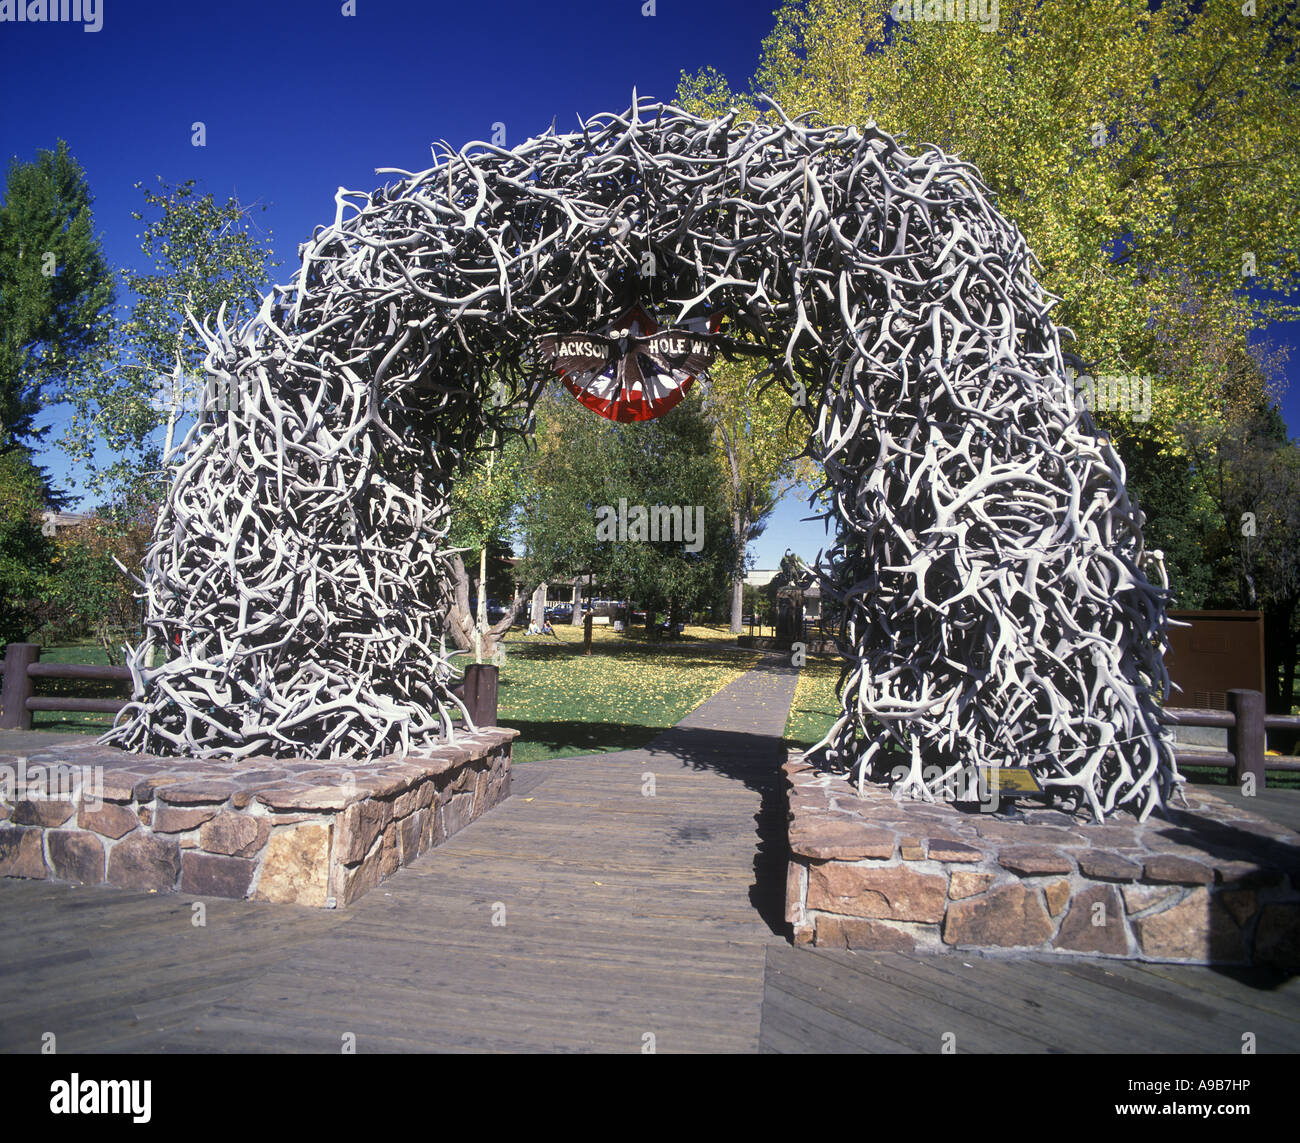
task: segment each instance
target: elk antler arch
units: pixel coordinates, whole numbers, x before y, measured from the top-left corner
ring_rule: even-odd
[[[1030,764],[1045,783],[1077,788],[1098,817],[1125,803],[1145,816],[1180,780],[1156,704],[1164,691],[1165,593],[1142,574],[1142,515],[1126,495],[1121,461],[1073,400],[1048,297],[1036,283],[1024,238],[992,205],[975,169],[933,148],[912,156],[881,130],[807,126],[774,109],[774,123],[711,120],[636,100],[627,114],[596,116],[571,135],[544,134],[510,150],[476,143],[390,185],[368,195],[339,191],[335,221],[301,248],[301,268],[242,329],[207,328],[209,388],[186,441],[144,565],[147,639],[128,653],[135,694],[105,741],[148,753],[356,757],[408,751],[452,736],[453,670],[441,636],[449,595],[446,548],[448,493],[458,471],[512,414],[530,407],[548,375],[528,347],[554,329],[593,329],[626,302],[630,284],[681,319],[711,313],[763,349],[773,378],[809,398],[810,452],[822,460],[837,536],[822,575],[841,602],[849,663],[841,685],[843,714],[815,752],[827,766],[877,778],[900,758],[907,766],[898,791],[930,797],[944,778],[976,765]]]

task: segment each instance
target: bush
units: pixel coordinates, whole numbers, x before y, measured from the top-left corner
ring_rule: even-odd
[[[83,524],[57,537],[41,613],[46,622],[41,632],[44,642],[67,642],[89,634],[104,648],[110,663],[120,663],[120,647],[124,640],[137,641],[140,633],[140,605],[133,595],[134,583],[114,562],[114,555],[126,568],[138,568],[150,535],[151,523],[145,518],[125,522],[97,513]]]

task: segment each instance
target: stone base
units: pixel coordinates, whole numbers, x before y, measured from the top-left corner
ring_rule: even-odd
[[[326,907],[346,905],[510,795],[511,743],[519,731],[491,726],[419,756],[380,759],[367,764],[254,757],[241,760],[154,757],[127,753],[89,741],[69,743],[26,756],[0,754],[0,876],[59,880]]]
[[[793,924],[795,943],[877,950],[961,949],[1103,956],[1194,964],[1258,964],[1300,972],[1300,834],[1238,809],[1201,787],[1186,787],[1186,805],[1140,824],[1131,814],[1098,826],[1088,817],[1019,803],[1023,822],[995,813],[967,812],[953,804],[895,800],[885,787],[867,785],[861,797],[846,778],[821,774],[794,752],[784,768],[789,789],[791,859],[787,878],[786,919]]]

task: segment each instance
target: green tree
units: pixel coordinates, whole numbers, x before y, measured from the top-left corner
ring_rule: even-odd
[[[96,512],[85,522],[58,534],[44,593],[47,628],[54,637],[73,638],[89,633],[102,646],[109,664],[121,663],[123,641],[139,636],[140,607],[133,593],[133,584],[118,566],[140,566],[152,529],[152,516],[147,513],[135,520],[124,520],[118,515]]]
[[[87,483],[96,493],[105,494],[129,517],[159,497],[179,420],[194,409],[203,390],[206,349],[188,319],[213,322],[224,309],[224,322],[232,328],[255,313],[272,264],[269,233],[264,238],[252,232],[251,209],[232,197],[220,205],[210,193],[199,195],[192,180],[170,187],[160,181],[160,190],[143,189],[144,207],[131,216],[145,224],[140,247],[151,267],[148,272],[124,270],[122,279],[135,299],[113,343],[110,361],[70,392],[74,416],[61,442],[71,456],[86,463],[91,475]],[[97,466],[93,453],[102,442],[116,458],[104,467]]]
[[[5,202],[0,207],[0,452],[26,441],[39,441],[49,429],[36,428],[34,419],[54,386],[71,385],[98,362],[108,342],[114,293],[112,277],[93,231],[92,198],[82,169],[61,139],[54,150],[41,150],[31,164],[11,159],[6,178]]]
[[[516,586],[512,590],[512,599],[505,616],[495,624],[488,624],[486,604],[491,571],[489,561],[510,549],[506,541],[512,517],[524,497],[528,484],[527,447],[522,437],[511,437],[502,448],[477,461],[460,477],[451,494],[451,526],[448,539],[450,546],[466,549],[477,569],[475,599],[471,599],[470,577],[460,552],[452,558],[453,595],[448,628],[456,645],[463,650],[473,649],[479,662],[494,655],[501,638],[510,627],[525,596]]]
[[[1222,523],[1219,511],[1199,478],[1192,459],[1179,453],[1165,454],[1149,435],[1134,430],[1134,425],[1116,418],[1104,418],[1114,444],[1125,461],[1128,492],[1145,514],[1144,534],[1148,550],[1162,551],[1174,607],[1193,611],[1204,607],[1227,572],[1219,541]]]
[[[556,386],[547,389],[538,400],[534,449],[529,457],[531,476],[524,498],[518,531],[525,551],[517,572],[528,587],[556,579],[590,576],[605,568],[605,560],[595,538],[594,511],[600,501],[591,491],[613,485],[617,464],[611,427]]]
[[[1070,5],[1004,0],[995,31],[969,22],[889,21],[890,0],[786,0],[764,45],[749,94],[738,95],[716,70],[683,76],[678,98],[689,108],[754,110],[756,92],[772,94],[792,116],[810,112],[825,121],[861,124],[871,120],[915,150],[933,143],[974,163],[1007,215],[1020,226],[1041,264],[1043,284],[1063,299],[1057,319],[1077,332],[1085,357],[1105,368],[1128,372],[1145,364],[1153,345],[1153,321],[1176,323],[1188,288],[1230,329],[1243,315],[1241,291],[1246,286],[1278,292],[1247,309],[1248,325],[1296,317],[1300,308],[1287,299],[1300,281],[1300,218],[1292,207],[1300,196],[1300,111],[1295,6],[1260,3],[1258,15],[1243,14],[1241,6],[1170,0],[1153,10],[1146,0],[1085,0]],[[1198,392],[1167,393],[1169,403],[1198,402]]]
[[[1243,15],[1238,7],[1171,1],[1152,11],[1146,0],[1092,0],[1066,5],[1005,0],[995,32],[970,22],[889,22],[889,0],[788,0],[779,11],[747,94],[737,94],[715,70],[683,77],[678,97],[688,108],[716,111],[731,104],[752,112],[759,91],[777,97],[788,114],[812,113],[825,121],[877,124],[915,150],[933,143],[974,163],[1004,212],[1020,226],[1040,262],[1043,284],[1063,299],[1056,319],[1073,330],[1093,371],[1151,372],[1159,332],[1177,333],[1188,321],[1187,297],[1197,299],[1199,322],[1214,321],[1225,335],[1298,315],[1288,299],[1300,282],[1300,156],[1292,142],[1300,133],[1294,7],[1260,5],[1259,16]],[[1176,448],[1180,421],[1215,407],[1199,376],[1161,377],[1151,429]],[[1275,292],[1272,300],[1249,302],[1244,287]]]
[[[1235,524],[1224,515],[1221,470],[1228,457],[1217,455],[1217,444],[1239,429],[1257,424],[1282,394],[1285,352],[1263,345],[1249,349],[1240,328],[1225,335],[1217,321],[1203,321],[1204,309],[1189,298],[1183,305],[1183,328],[1178,336],[1160,334],[1154,357],[1161,374],[1201,388],[1213,413],[1188,418],[1178,425],[1179,444],[1172,447],[1137,423],[1113,413],[1097,413],[1098,424],[1108,431],[1125,462],[1128,487],[1147,517],[1145,529],[1148,548],[1163,550],[1176,607],[1195,609],[1207,606],[1236,606],[1244,591]],[[1275,423],[1273,443],[1286,444],[1285,425]]]
[[[743,603],[745,615],[751,616],[760,629],[763,624],[772,622],[771,607],[767,598],[765,588],[746,583],[743,587]]]
[[[43,532],[42,515],[45,505],[41,475],[22,448],[0,454],[0,644],[25,640],[41,625],[40,606],[54,549],[52,540]]]
[[[712,431],[698,393],[692,393],[667,415],[648,422],[615,424],[603,421],[559,391],[540,400],[533,491],[525,507],[521,527],[527,549],[520,570],[529,583],[583,574],[646,607],[648,628],[653,626],[655,615],[666,609],[673,622],[718,600],[726,592],[734,559],[728,510],[718,482]],[[623,539],[597,529],[600,522],[618,513],[621,501],[626,504],[625,521],[634,519],[634,509],[661,506],[680,508],[681,532],[665,539],[639,541],[630,525]],[[700,531],[687,535],[687,512],[691,526],[700,521]]]
[[[1148,375],[1153,381],[1151,420],[1141,424],[1108,422],[1149,518],[1156,545],[1165,547],[1183,601],[1213,591],[1222,538],[1206,488],[1186,479],[1194,467],[1185,427],[1247,417],[1269,393],[1261,373],[1237,370],[1227,384],[1224,361],[1246,358],[1249,333],[1271,320],[1294,319],[1300,274],[1300,154],[1293,142],[1300,134],[1300,58],[1295,54],[1296,6],[1217,4],[1172,0],[1154,8],[1144,0],[1083,0],[1075,5],[1002,0],[995,28],[959,21],[892,20],[890,0],[785,0],[746,91],[709,67],[682,78],[677,99],[690,110],[771,117],[758,94],[774,96],[787,114],[860,125],[872,121],[914,152],[934,144],[973,163],[1006,215],[1018,224],[1040,263],[1039,280],[1062,300],[1053,316],[1077,335],[1076,349],[1090,374]]]
[[[733,633],[741,633],[744,610],[744,581],[748,543],[763,533],[766,521],[782,496],[797,485],[812,482],[814,466],[809,458],[801,456],[810,426],[791,404],[791,397],[775,383],[764,388],[752,365],[739,361],[715,363],[701,382],[704,398],[704,413],[713,431],[715,458],[729,516],[735,560],[731,573],[730,628]]]
[[[1275,406],[1260,406],[1252,416],[1226,419],[1213,428],[1200,423],[1189,428],[1190,448],[1196,460],[1197,473],[1222,518],[1222,552],[1234,575],[1235,592],[1212,602],[1263,611],[1265,619],[1265,694],[1269,711],[1288,714],[1292,706],[1297,659],[1296,623],[1300,615],[1300,448],[1287,440],[1286,428]]]

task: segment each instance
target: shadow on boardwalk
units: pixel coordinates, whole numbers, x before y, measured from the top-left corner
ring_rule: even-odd
[[[771,933],[789,939],[791,929],[784,917],[785,876],[788,859],[786,798],[781,768],[786,756],[781,740],[785,716],[775,735],[708,725],[689,725],[685,722],[659,736],[642,750],[605,756],[605,762],[625,762],[646,766],[646,773],[659,773],[672,764],[700,775],[712,774],[738,783],[758,796],[758,805],[752,817],[756,835],[749,900]],[[706,827],[697,824],[684,827],[683,840],[706,843],[712,838]],[[723,721],[725,694],[716,711],[691,716],[715,722]],[[774,709],[781,698],[769,695]],[[791,699],[785,698],[786,711]]]

